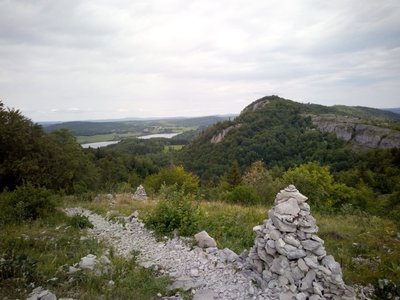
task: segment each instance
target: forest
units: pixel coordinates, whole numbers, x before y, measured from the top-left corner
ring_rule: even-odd
[[[50,214],[67,199],[92,203],[96,195],[133,193],[141,183],[152,199],[167,199],[148,213],[147,224],[160,234],[170,234],[177,229],[186,235],[191,235],[203,224],[220,239],[221,244],[225,243],[239,252],[252,244],[252,232],[238,244],[230,244],[229,235],[236,236],[238,232],[228,232],[226,236],[219,230],[235,223],[234,219],[242,218],[238,211],[253,209],[260,210],[271,207],[277,191],[292,183],[307,197],[312,208],[322,220],[343,221],[346,225],[349,219],[373,220],[386,231],[387,238],[394,240],[400,231],[400,148],[374,149],[365,148],[340,140],[332,133],[321,133],[313,124],[310,115],[329,113],[367,119],[377,125],[396,128],[399,118],[396,114],[363,108],[329,107],[298,103],[271,95],[267,104],[258,109],[253,109],[256,102],[244,109],[240,115],[232,119],[221,121],[203,130],[195,137],[188,132],[171,139],[124,139],[120,143],[97,149],[84,149],[78,144],[76,135],[67,129],[59,128],[50,131],[33,122],[16,109],[6,107],[5,103],[0,102],[0,209],[0,224],[5,228],[23,222],[34,222]],[[371,284],[377,288],[376,295],[399,295],[400,271],[400,242],[394,242],[395,247],[373,276],[359,276],[360,270],[369,269],[368,265],[359,267],[349,264],[345,274],[352,283]],[[325,234],[332,244],[344,242],[350,250],[370,259],[380,251],[378,235],[370,248],[352,249],[350,240],[356,238],[349,233],[336,233],[327,230]],[[231,217],[228,211],[220,224],[202,220],[204,209],[217,203],[223,205],[233,205],[235,211]],[[0,285],[4,288],[12,276],[3,267],[0,271]],[[233,127],[219,143],[210,143],[211,139],[222,130]],[[385,292],[379,290],[378,283],[383,278],[390,278],[391,285],[385,286]],[[178,205],[183,211],[177,212],[167,202],[182,201],[185,205]],[[4,243],[0,248],[0,257],[5,259],[10,255]],[[180,222],[179,218],[192,218],[193,222]],[[173,224],[169,222],[171,215],[178,221]],[[196,211],[198,206],[203,207],[203,212]],[[348,252],[341,254],[344,258]]]

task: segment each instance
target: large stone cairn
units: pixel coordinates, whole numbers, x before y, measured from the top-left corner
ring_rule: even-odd
[[[143,186],[141,185],[139,185],[136,190],[132,197],[135,200],[140,201],[144,201],[148,199],[146,192]]]
[[[327,255],[323,240],[316,235],[318,229],[315,218],[310,213],[310,206],[305,202],[308,198],[301,194],[292,184],[277,194],[274,207],[268,213],[268,218],[263,224],[252,228],[256,233],[255,245],[251,248],[247,260],[254,271],[261,287],[278,290],[276,299],[284,300],[303,300],[332,299],[337,300],[341,299],[346,300],[355,299],[354,291],[344,283],[340,266],[331,255]]]

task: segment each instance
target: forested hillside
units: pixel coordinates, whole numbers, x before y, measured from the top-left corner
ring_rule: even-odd
[[[347,122],[354,122],[355,115],[359,116],[356,122],[362,122],[364,126],[369,126],[368,135],[380,134],[380,130],[390,130],[397,133],[393,128],[399,125],[396,114],[373,109],[349,107],[328,107],[311,104],[302,104],[275,96],[270,96],[258,100],[246,107],[238,117],[233,120],[220,122],[206,130],[179,153],[179,157],[185,168],[198,175],[205,184],[221,186],[221,182],[232,181],[232,172],[238,174],[236,182],[233,186],[251,186],[253,190],[264,190],[257,195],[265,195],[266,190],[276,191],[277,182],[293,182],[306,190],[313,199],[312,203],[328,209],[338,208],[347,203],[372,213],[384,214],[386,209],[391,209],[390,215],[396,216],[399,212],[400,172],[400,148],[373,149],[357,144],[355,140],[340,140],[334,133],[322,132],[315,123],[315,118],[325,118],[336,115],[340,118],[347,118]],[[240,178],[241,174],[245,177],[249,172],[264,178],[257,184],[252,183],[251,179]],[[258,169],[253,166],[259,161]],[[365,125],[373,121],[375,125]],[[370,116],[361,120],[361,116]]]
[[[207,180],[220,175],[226,171],[233,160],[237,160],[242,169],[247,168],[253,161],[262,160],[268,168],[275,167],[286,168],[310,161],[317,161],[322,164],[329,164],[333,171],[345,170],[353,166],[360,158],[352,149],[351,144],[335,136],[335,134],[318,130],[318,125],[333,116],[337,118],[346,117],[348,123],[353,122],[356,116],[359,123],[375,122],[382,131],[385,127],[395,127],[399,125],[397,114],[370,108],[338,106],[330,107],[311,104],[302,104],[275,96],[270,96],[258,100],[246,107],[239,116],[232,120],[220,122],[205,131],[182,151],[181,158],[185,166]],[[215,138],[224,131],[228,133],[219,141],[215,142]],[[400,132],[393,130],[396,134]]]

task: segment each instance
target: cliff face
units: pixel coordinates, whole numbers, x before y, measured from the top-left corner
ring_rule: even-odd
[[[341,116],[321,115],[317,116],[313,115],[312,120],[313,124],[321,131],[335,133],[337,138],[355,143],[355,144],[370,148],[389,148],[400,147],[400,131],[376,126],[363,123],[361,119],[349,117]]]
[[[236,124],[238,125],[231,126],[225,129],[224,129],[220,132],[212,137],[210,141],[212,144],[216,144],[221,142],[226,135],[227,134],[232,130],[232,129],[237,128],[241,126],[241,124]]]

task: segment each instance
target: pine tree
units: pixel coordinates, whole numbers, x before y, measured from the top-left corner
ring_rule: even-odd
[[[231,165],[231,166],[226,175],[226,180],[231,188],[233,188],[241,184],[241,174],[238,163],[236,160],[234,160]]]

